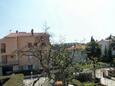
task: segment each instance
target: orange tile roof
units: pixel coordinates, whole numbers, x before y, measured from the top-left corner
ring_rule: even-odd
[[[85,49],[86,47],[86,45],[77,44],[74,46],[70,46],[72,47],[67,48],[67,50],[71,50],[76,49],[76,50]]]
[[[30,33],[23,32],[20,32],[16,33],[11,33],[4,37],[16,37],[19,36],[17,37],[26,36],[32,36],[32,34]],[[33,36],[39,36],[45,34],[43,33],[34,33]]]

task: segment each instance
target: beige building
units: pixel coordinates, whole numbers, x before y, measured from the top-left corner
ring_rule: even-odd
[[[11,33],[4,37],[5,38],[0,39],[0,53],[1,65],[3,72],[3,74],[5,74],[9,72],[13,72],[21,70],[28,70],[35,69],[39,68],[38,63],[39,62],[37,58],[30,56],[32,55],[25,56],[27,55],[22,55],[21,56],[20,51],[26,51],[31,47],[34,45],[35,46],[40,43],[44,43],[45,44],[49,43],[49,35],[45,33],[34,33],[32,29],[31,33],[21,32],[16,31],[16,33]]]

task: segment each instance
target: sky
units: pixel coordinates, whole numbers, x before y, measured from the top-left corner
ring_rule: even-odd
[[[66,42],[85,42],[89,41],[91,36],[95,36],[93,37],[97,40],[100,40],[105,38],[109,36],[110,34],[115,35],[115,0],[0,0],[0,38],[1,38],[8,34],[17,30],[21,32],[30,32],[32,28],[33,28],[35,32],[43,32],[44,30],[44,24],[47,24],[48,27],[50,27],[48,31],[52,36],[52,40],[56,42],[58,42],[61,40],[65,41]]]

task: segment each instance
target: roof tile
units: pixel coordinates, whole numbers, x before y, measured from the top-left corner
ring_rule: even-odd
[[[16,37],[19,36],[17,37],[26,36],[32,36],[32,34],[30,33],[23,32],[20,32],[16,33],[11,33],[4,37]],[[45,34],[43,33],[34,33],[33,36],[39,36]]]

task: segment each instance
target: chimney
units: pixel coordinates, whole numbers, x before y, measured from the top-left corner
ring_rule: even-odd
[[[34,30],[32,28],[31,30],[31,34],[33,35],[34,34]]]
[[[16,33],[18,33],[18,30],[16,30]]]

